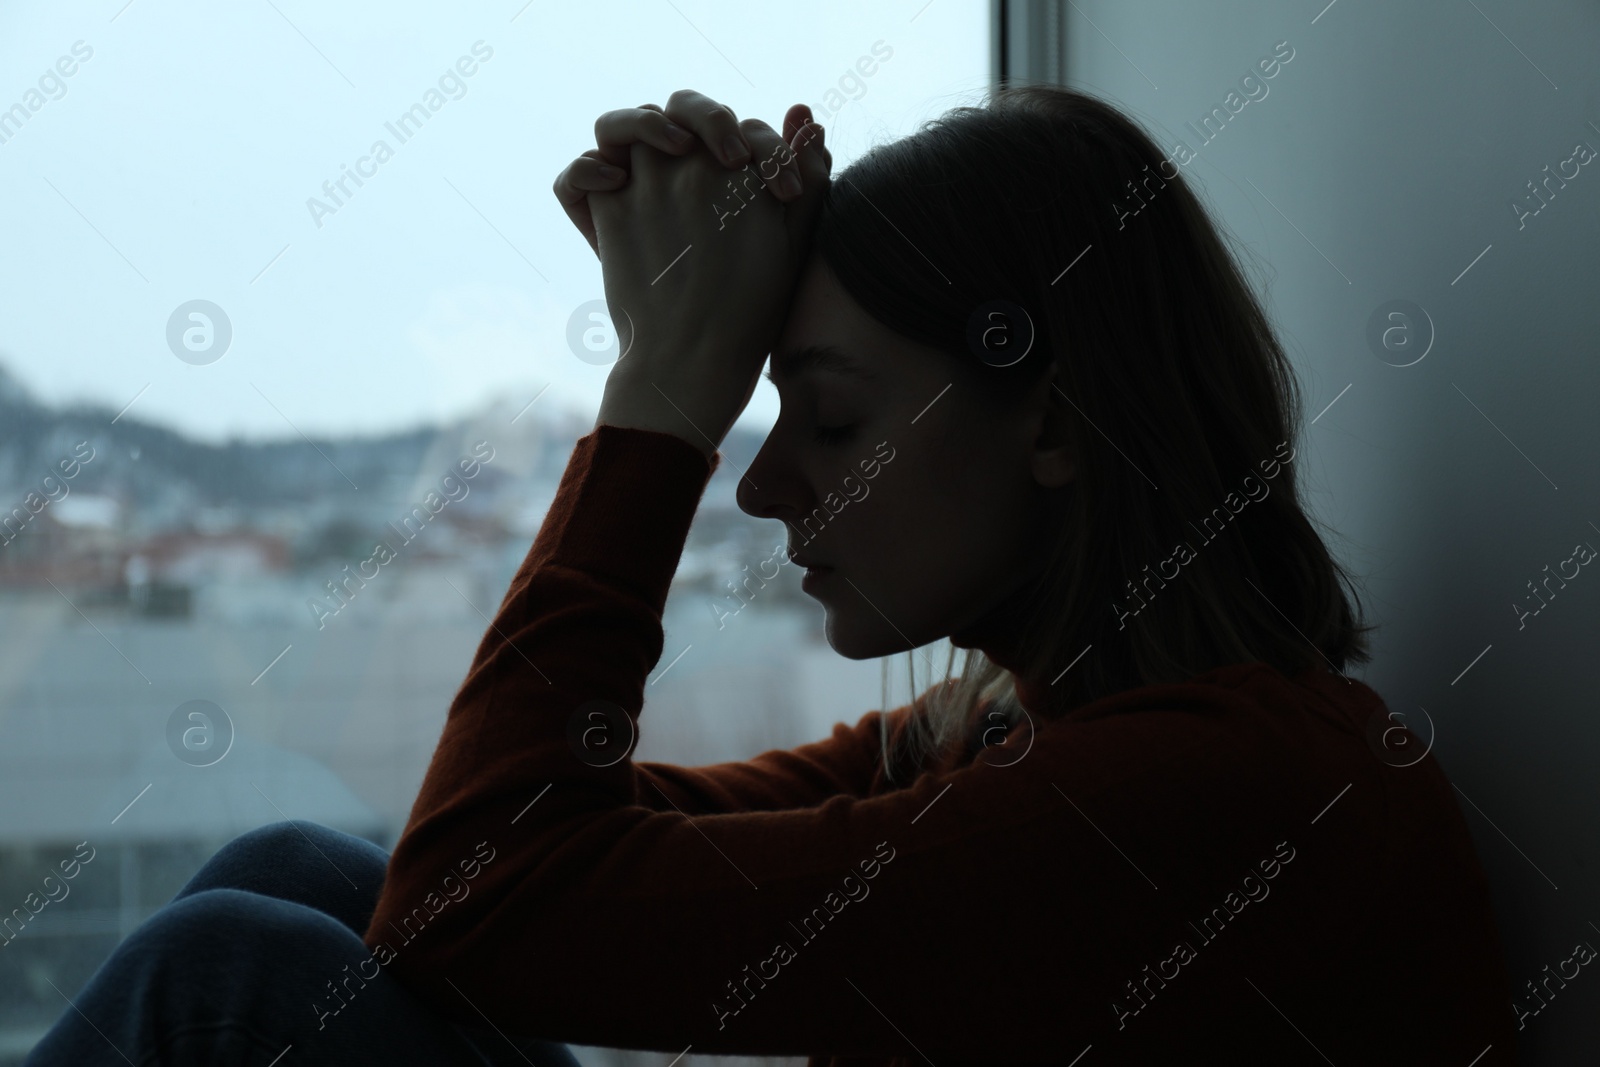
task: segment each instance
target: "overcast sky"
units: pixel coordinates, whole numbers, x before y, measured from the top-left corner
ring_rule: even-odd
[[[539,0],[454,5],[242,0],[224,6],[166,0],[99,0],[90,4],[0,6],[0,362],[44,401],[91,400],[210,439],[375,431],[458,414],[497,401],[520,407],[548,386],[538,403],[595,411],[608,368],[577,359],[565,341],[573,309],[604,295],[598,262],[549,192],[555,173],[593,143],[593,122],[600,113],[695,88],[776,126],[790,103],[808,102],[827,126],[836,170],[873,143],[900,136],[952,106],[973,102],[987,85],[987,3],[971,0],[814,3],[795,11],[708,0],[626,0],[578,5]],[[201,299],[220,307],[233,331],[225,354],[211,363],[180,360],[169,343],[168,324],[180,306]],[[330,213],[314,217],[308,198],[330,203],[322,184],[358,166],[369,175]],[[443,80],[433,113],[404,142],[386,127]],[[776,395],[764,379],[740,425],[762,429],[777,415]],[[879,40],[893,55],[864,78],[854,68]],[[823,117],[825,94],[844,80],[843,108]],[[362,162],[382,139],[393,158]]]

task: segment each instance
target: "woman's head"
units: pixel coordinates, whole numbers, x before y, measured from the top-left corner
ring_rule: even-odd
[[[1300,404],[1291,369],[1260,304],[1182,174],[1130,120],[1099,100],[1059,86],[998,89],[982,107],[956,108],[904,139],[876,147],[832,179],[814,234],[814,249],[772,360],[782,414],[738,490],[745,511],[785,521],[799,559],[833,567],[810,592],[826,607],[829,643],[851,658],[887,655],[945,637],[969,651],[960,684],[940,689],[923,742],[939,744],[966,721],[981,694],[1005,698],[1010,671],[1047,691],[1059,710],[1139,684],[1179,680],[1224,663],[1265,661],[1290,674],[1324,661],[1336,669],[1367,660],[1364,632],[1344,588],[1350,583],[1302,509],[1292,455]],[[828,347],[871,380],[797,356]],[[841,426],[848,438],[816,440],[818,432]]]
[[[1060,428],[1043,425],[1052,415],[1048,389],[1005,401],[989,394],[982,367],[897,333],[865,312],[839,284],[823,257],[814,254],[798,286],[781,342],[774,350],[769,376],[780,392],[781,414],[738,490],[740,505],[750,514],[786,521],[790,550],[800,565],[829,568],[810,592],[827,608],[827,638],[834,649],[853,659],[885,656],[981,626],[1042,570],[1050,542],[1061,528],[1072,469]]]

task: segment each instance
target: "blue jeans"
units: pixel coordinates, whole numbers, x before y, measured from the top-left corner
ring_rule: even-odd
[[[361,940],[385,876],[388,853],[366,840],[312,822],[278,822],[244,833],[221,848],[173,899],[119,944],[24,1062],[24,1067],[73,1067],[225,1064],[274,1067],[315,1064],[358,1064],[580,1067],[565,1044],[507,1036],[489,1019],[481,1027],[456,1025],[424,1006],[383,969],[364,983],[356,965],[373,957]]]

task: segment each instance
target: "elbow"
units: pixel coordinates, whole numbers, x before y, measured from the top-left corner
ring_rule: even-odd
[[[402,977],[450,969],[460,964],[477,932],[481,931],[495,900],[482,884],[475,890],[450,874],[436,886],[385,884],[363,938],[383,967]]]
[[[471,1024],[480,1019],[449,979],[472,968],[470,926],[478,920],[465,911],[451,917],[448,909],[434,913],[425,904],[405,912],[387,904],[387,890],[362,938],[377,964],[427,1007],[453,1022]]]

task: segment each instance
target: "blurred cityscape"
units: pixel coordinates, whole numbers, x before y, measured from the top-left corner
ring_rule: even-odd
[[[549,411],[518,397],[454,423],[367,438],[202,443],[124,412],[42,405],[0,366],[0,814],[0,1067],[17,1064],[117,944],[175,892],[222,843],[253,827],[288,818],[319,821],[393,847],[471,654],[543,519],[576,440],[592,429],[593,417]],[[739,598],[732,587],[784,544],[783,526],[739,512],[733,491],[762,438],[736,430],[701,504],[666,608],[664,652],[652,676],[636,759],[702,765],[811,741],[883,704],[881,661],[845,661],[822,642],[822,608],[801,593],[793,567]],[[92,852],[59,898],[40,903],[45,876]],[[654,1062],[650,1055],[575,1048],[588,1067]]]
[[[208,619],[227,622],[328,622],[307,601],[321,599],[335,613],[344,599],[390,599],[416,593],[421,574],[463,568],[488,578],[503,569],[508,551],[519,561],[545,513],[576,439],[591,430],[593,418],[495,409],[458,423],[363,439],[203,444],[131,416],[86,409],[52,410],[37,403],[0,367],[0,513],[0,589],[9,597],[66,592],[78,608],[118,611],[131,618]],[[721,478],[709,491],[677,581],[707,592],[771,549],[749,556],[763,537],[781,543],[781,527],[748,519],[733,503],[732,482]],[[364,564],[380,540],[392,547],[407,578],[380,582]],[[757,441],[735,432],[727,448],[752,454]],[[796,602],[798,582],[782,582],[772,597]],[[355,571],[374,581],[375,593],[368,593]]]

